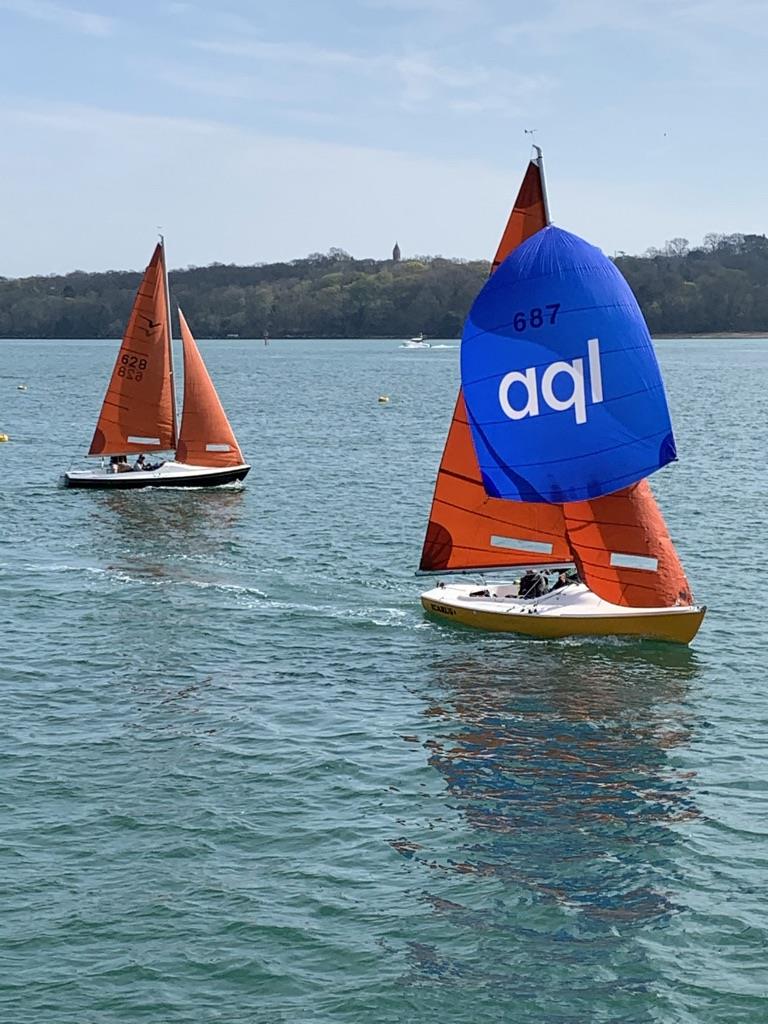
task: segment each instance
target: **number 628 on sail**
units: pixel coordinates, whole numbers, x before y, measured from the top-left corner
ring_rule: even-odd
[[[140,381],[143,377],[143,371],[147,368],[148,362],[146,358],[126,353],[122,355],[118,369],[118,376],[125,377],[130,380]]]

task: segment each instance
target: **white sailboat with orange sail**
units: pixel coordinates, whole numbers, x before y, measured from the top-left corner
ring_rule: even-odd
[[[105,397],[88,454],[102,459],[100,468],[65,473],[65,486],[81,488],[212,487],[243,480],[249,470],[188,325],[179,309],[184,366],[184,395],[181,425],[177,430],[170,309],[164,246],[161,238],[143,275]],[[146,456],[161,457],[157,462],[146,463]],[[137,455],[137,461],[129,465],[128,455]],[[170,458],[162,458],[164,453],[173,453]]]
[[[648,330],[632,293],[617,269],[598,249],[550,224],[540,148],[530,163],[486,282],[469,315],[462,340],[462,383],[439,470],[420,566],[424,573],[494,573],[497,583],[442,582],[421,595],[424,608],[439,619],[483,629],[551,638],[578,635],[644,637],[687,644],[694,638],[707,609],[694,603],[686,576],[646,477],[677,457],[663,386]]]

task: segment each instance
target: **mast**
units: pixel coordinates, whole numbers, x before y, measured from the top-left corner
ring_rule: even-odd
[[[551,220],[544,169],[542,149],[537,145],[533,144],[533,148],[536,152],[536,156],[533,162],[535,163],[539,170],[543,202],[546,220],[547,225],[551,224]]]
[[[174,370],[173,359],[171,310],[168,271],[165,249],[164,235],[159,235],[162,254],[168,333],[168,347],[169,369],[172,413],[172,425],[174,445],[175,449],[178,432]]]

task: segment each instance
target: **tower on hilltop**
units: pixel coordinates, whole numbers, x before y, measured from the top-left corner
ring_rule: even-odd
[[[399,262],[401,258],[401,251],[399,245],[396,240],[396,242],[392,251],[392,258],[393,262]]]

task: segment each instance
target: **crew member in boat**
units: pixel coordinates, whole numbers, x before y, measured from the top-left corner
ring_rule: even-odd
[[[529,568],[520,580],[519,589],[519,596],[523,598],[534,598],[543,596],[547,591],[547,584],[542,574]]]
[[[569,577],[568,572],[564,570],[561,570],[555,582],[552,586],[550,592],[557,590],[569,585],[572,581]]]
[[[127,461],[127,456],[124,455],[110,456],[110,471],[113,473],[119,473],[129,471],[131,468]]]
[[[136,459],[133,467],[134,471],[145,471],[149,468],[145,462],[145,457],[144,453],[140,453]]]
[[[560,571],[560,572],[556,581],[551,588],[550,592],[572,584],[577,584],[581,582],[577,568],[571,568],[569,569]]]

